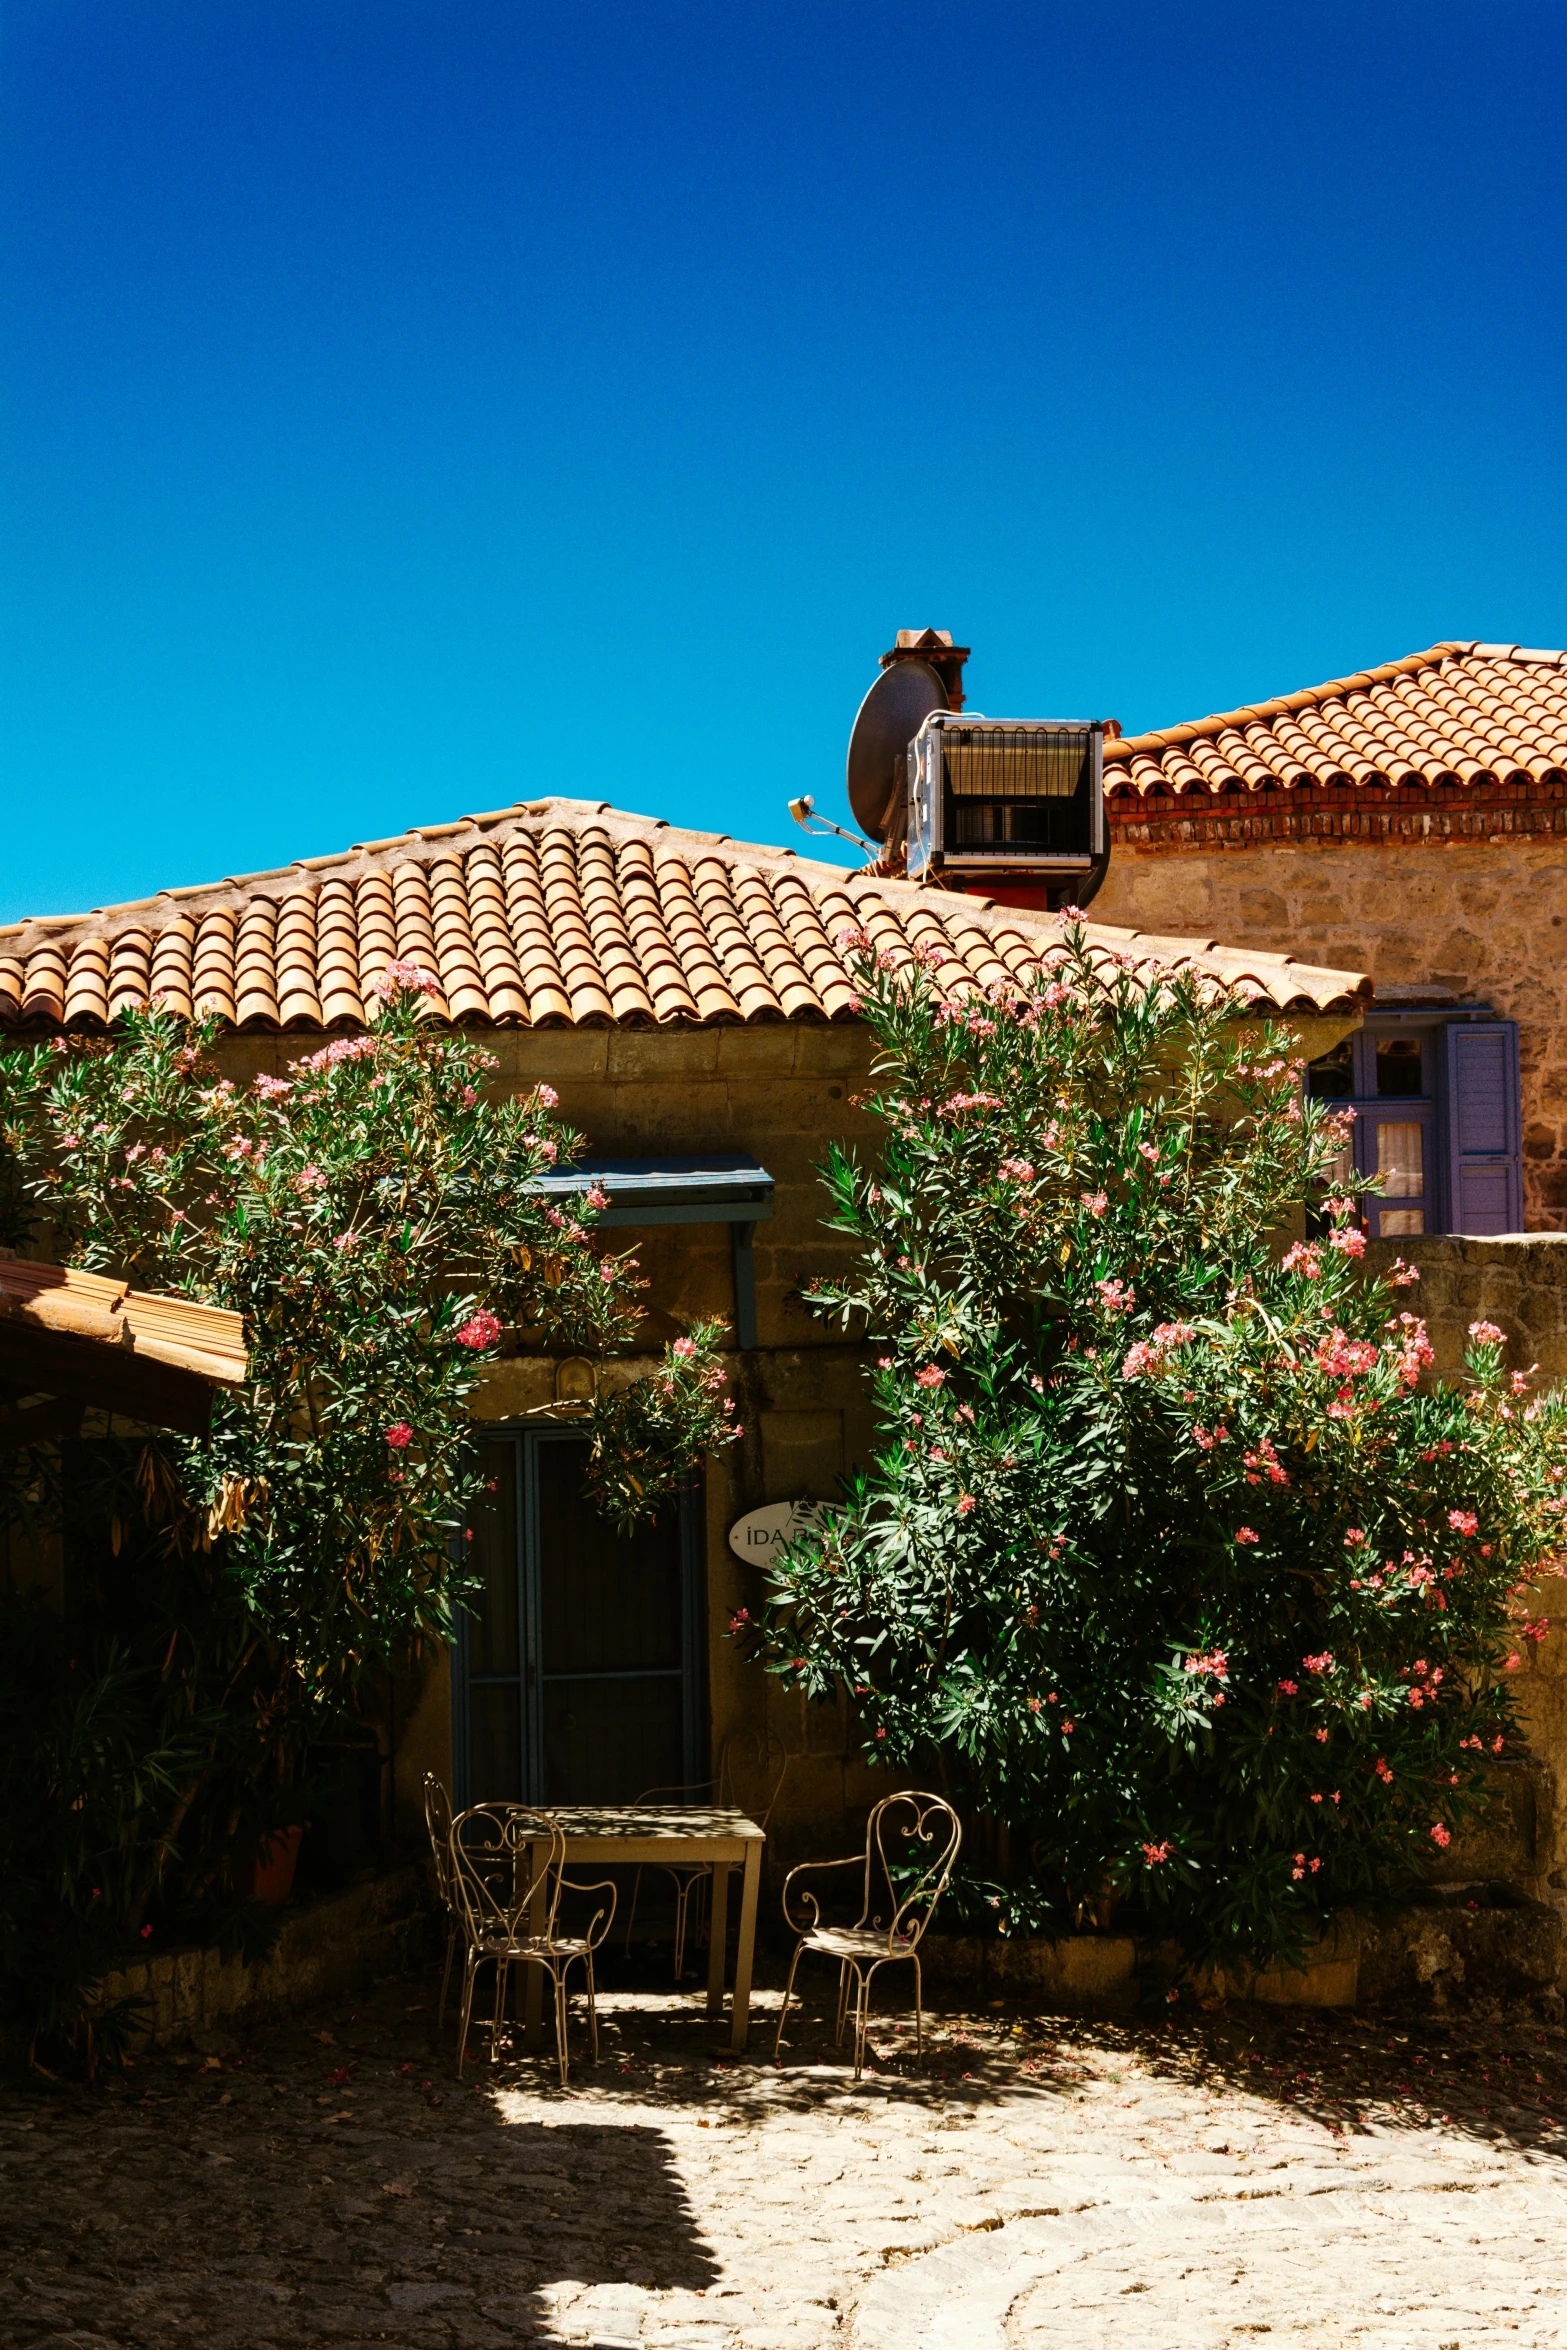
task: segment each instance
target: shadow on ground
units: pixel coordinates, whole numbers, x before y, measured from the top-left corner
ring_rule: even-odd
[[[695,1990],[675,1991],[647,1964],[604,1996],[602,2061],[591,2067],[579,2017],[570,2085],[560,2088],[551,2055],[507,2045],[492,2063],[486,2034],[466,2080],[456,2079],[452,2020],[435,2032],[436,1973],[385,1983],[359,2003],[336,2002],[239,2037],[206,2035],[188,2052],[148,2051],[123,2078],[90,2090],[14,2084],[0,2092],[0,2139],[8,2185],[0,2204],[0,2259],[12,2288],[0,2303],[0,2349],[135,2350],[187,2338],[214,2350],[253,2344],[461,2343],[473,2350],[549,2338],[558,2288],[573,2288],[574,2341],[613,2344],[636,2329],[617,2323],[617,2292],[656,2287],[697,2324],[719,2272],[680,2178],[680,2133],[712,2123],[739,2130],[777,2116],[902,2108],[915,2121],[1010,2106],[1046,2107],[1065,2123],[1076,2100],[1130,2101],[1151,2082],[1189,2095],[1192,2109],[1265,2139],[1270,2107],[1345,2134],[1432,2129],[1558,2159],[1567,2153],[1567,2039],[1530,2017],[1383,2019],[1234,2007],[1161,2021],[1090,2021],[1007,2010],[934,2016],[924,2059],[915,2059],[912,2017],[886,2005],[873,2034],[875,2060],[858,2086],[830,2034],[833,1978],[818,1980],[775,2065],[778,1972],[768,1962],[748,2051],[735,2055]]]

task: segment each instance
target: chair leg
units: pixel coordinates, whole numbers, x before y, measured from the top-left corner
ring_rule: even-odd
[[[454,1917],[449,1921],[444,1968],[437,2012],[437,2033],[441,2030],[444,2020],[444,2011],[448,1995],[457,1935],[457,1925]]]
[[[491,2064],[497,2062],[505,2008],[505,1997],[508,1970],[505,1960],[497,1958],[496,1963],[496,1985],[494,2015],[492,2029]]]
[[[916,2005],[916,2061],[922,2060],[923,2048],[922,1979],[921,1963],[917,1951],[913,1954],[913,1962],[915,1977]]]
[[[568,2079],[567,2023],[567,2008],[565,1972],[554,1974],[557,2044],[561,2087],[566,2087]]]
[[[599,2061],[599,2041],[596,2016],[596,1993],[593,1952],[589,1950],[585,1961],[592,2061],[595,2066]]]
[[[639,1865],[635,1870],[632,1893],[628,1914],[624,1950],[628,1957],[631,1950],[632,1934],[642,1879],[642,1869]]]
[[[863,2071],[868,2005],[869,1977],[855,1967],[854,2033],[854,2077],[857,2082],[862,2076]]]
[[[686,1939],[687,1911],[691,1882],[690,1878],[670,1872],[675,1886],[676,1908],[674,1950],[674,1979],[677,1986],[683,1978]]]
[[[460,2027],[457,2068],[459,2080],[461,2080],[471,2016],[474,1986],[478,1961],[476,1953],[470,1949],[465,1957],[464,1983]]]
[[[841,2047],[844,2035],[848,2004],[850,1981],[850,1962],[846,1960],[841,1963],[835,2034],[835,2045]]]
[[[787,2021],[795,1976],[804,1945],[803,1940],[797,1944],[788,1974],[775,2042],[774,2056],[776,2061],[783,2041],[784,2028]]]

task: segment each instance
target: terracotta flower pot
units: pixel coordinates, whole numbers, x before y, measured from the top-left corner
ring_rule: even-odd
[[[292,1890],[303,1831],[302,1825],[296,1824],[271,1834],[260,1857],[239,1872],[239,1889],[242,1897],[257,1900],[269,1906],[279,1906],[288,1900]]]

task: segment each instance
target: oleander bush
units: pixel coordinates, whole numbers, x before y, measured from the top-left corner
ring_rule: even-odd
[[[124,1016],[108,1040],[57,1039],[0,1055],[0,1113],[12,1237],[68,1261],[239,1311],[250,1352],[248,1384],[216,1395],[210,1442],[131,1433],[53,1455],[1,1454],[0,1505],[18,1529],[67,1541],[65,1608],[57,1622],[13,1592],[0,1691],[20,1708],[0,1748],[0,1974],[48,2045],[84,2032],[89,1988],[106,1949],[215,1918],[245,1859],[309,1806],[304,1759],[313,1743],[348,1732],[389,1673],[450,1632],[465,1587],[465,1522],[476,1488],[469,1397],[508,1333],[604,1361],[631,1348],[642,1316],[635,1260],[596,1241],[597,1193],[552,1200],[536,1185],[580,1150],[547,1085],[522,1098],[497,1095],[482,1044],[428,1017],[429,980],[412,966],[391,966],[374,1023],[243,1087],[218,1073],[216,1029],[159,1011]],[[604,1386],[585,1416],[596,1499],[623,1526],[655,1513],[733,1429],[717,1358],[721,1324],[700,1324],[642,1377]]]
[[[1518,1741],[1508,1674],[1543,1625],[1529,1610],[1531,1583],[1560,1538],[1567,1406],[1504,1365],[1503,1333],[1476,1325],[1460,1382],[1433,1385],[1413,1266],[1367,1279],[1354,1182],[1334,1184],[1347,1128],[1303,1095],[1295,1038],[1186,972],[1154,973],[1096,949],[1071,921],[1038,984],[950,998],[930,965],[897,964],[858,941],[862,1009],[876,1040],[877,1158],[834,1150],[824,1170],[835,1227],[854,1242],[851,1271],[810,1291],[815,1311],[872,1340],[879,1441],[871,1465],[777,1564],[764,1616],[735,1625],[783,1680],[812,1695],[849,1691],[872,1759],[954,1793],[1011,1862],[984,1889],[1002,1928],[1089,1922],[1129,1900],[1196,1962],[1294,1957],[1336,1910],[1393,1896],[1482,1804],[1485,1764]]]

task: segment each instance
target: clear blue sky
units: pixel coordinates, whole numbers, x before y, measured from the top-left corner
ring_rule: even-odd
[[[1115,715],[1130,730],[1261,697],[1457,636],[1566,644],[1567,8],[1519,5],[919,5],[526,5],[523,0],[7,0],[0,26],[0,748],[5,816],[0,918],[85,907],[274,864],[551,791],[581,795],[752,838],[784,838],[790,793],[839,803],[847,726],[896,626],[947,625],[972,645],[971,699],[994,715]]]

